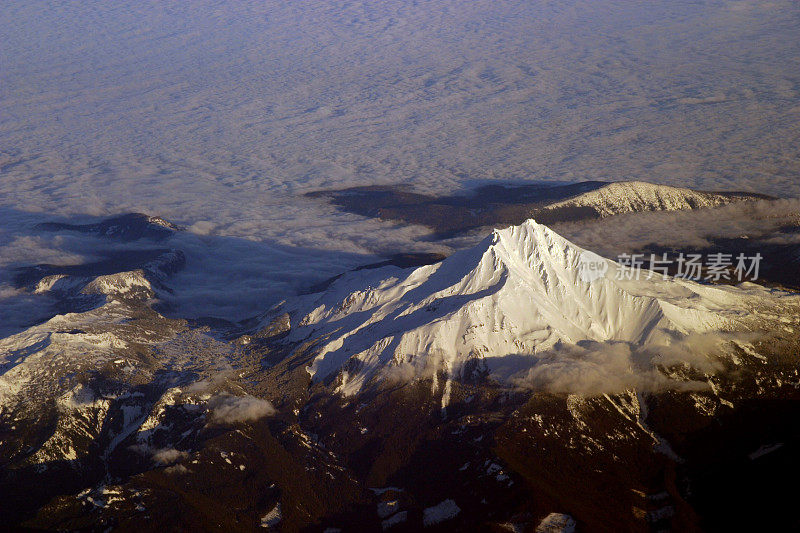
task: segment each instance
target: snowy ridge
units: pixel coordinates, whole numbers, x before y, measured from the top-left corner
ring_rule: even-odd
[[[104,460],[118,445],[130,437],[147,446],[154,434],[169,432],[162,425],[166,409],[179,401],[190,403],[180,387],[230,368],[229,346],[187,328],[182,322],[168,319],[151,310],[145,303],[121,299],[111,299],[102,305],[82,313],[67,313],[0,340],[0,422],[6,427],[26,427],[26,432],[12,433],[0,443],[0,453],[6,459],[11,457],[28,465],[39,465],[45,471],[52,462],[67,461],[77,470],[83,460],[89,463]]]
[[[184,254],[178,250],[167,250],[160,253],[154,258],[143,263],[140,268],[104,274],[102,266],[95,264],[82,265],[75,269],[63,268],[63,272],[46,274],[48,272],[58,272],[61,267],[45,265],[27,268],[19,281],[20,285],[26,286],[35,294],[51,293],[59,298],[80,298],[86,296],[104,295],[111,298],[146,300],[173,293],[164,283],[169,276],[182,268],[185,262]]]
[[[697,191],[690,189],[667,186],[638,181],[610,183],[600,188],[547,206],[549,210],[571,207],[590,207],[596,209],[601,217],[633,212],[664,210],[669,211],[721,206],[736,201],[755,198],[755,195],[751,196],[740,194],[721,194]]]
[[[73,276],[62,274],[57,274],[44,277],[33,286],[33,293],[41,294],[50,292],[62,297],[86,295],[103,295],[113,297],[117,297],[149,299],[155,297],[155,289],[143,269],[97,276],[93,278],[88,276]]]
[[[143,270],[135,270],[137,271],[123,272],[109,275],[99,276],[87,284],[81,291],[86,294],[102,294],[110,296],[127,297],[134,295],[143,299],[153,298],[156,295],[154,289]]]
[[[536,354],[564,343],[573,344],[582,341],[622,341],[638,345],[670,343],[676,335],[734,329],[751,307],[769,297],[764,289],[750,285],[735,287],[710,286],[674,279],[616,280],[617,264],[607,259],[607,276],[589,282],[580,276],[580,260],[585,251],[544,226],[530,220],[518,226],[496,231],[474,248],[458,252],[439,264],[413,269],[384,268],[371,273],[355,272],[342,277],[324,293],[309,297],[290,311],[295,325],[289,340],[319,339],[317,350],[307,369],[314,380],[323,380],[342,370],[338,391],[353,395],[378,373],[443,370],[450,376],[462,374],[476,365],[492,368],[491,360],[519,354]]]

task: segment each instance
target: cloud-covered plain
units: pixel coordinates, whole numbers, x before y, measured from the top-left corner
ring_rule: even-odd
[[[477,181],[520,180],[636,179],[713,189],[743,189],[800,196],[797,127],[800,116],[800,41],[796,38],[800,9],[792,0],[744,4],[738,1],[637,3],[626,0],[500,1],[355,2],[199,1],[176,4],[131,0],[95,5],[54,0],[41,4],[10,0],[0,14],[3,70],[0,165],[2,202],[27,211],[98,215],[137,210],[162,215],[202,232],[268,239],[300,246],[361,246],[350,237],[367,233],[340,230],[363,221],[296,198],[311,189],[395,182],[434,192],[450,192]]]
[[[176,4],[128,0],[94,5],[56,0],[40,3],[9,0],[0,12],[0,62],[4,67],[0,92],[0,261],[1,265],[78,262],[91,254],[98,244],[68,236],[48,237],[17,228],[57,217],[70,220],[135,211],[162,216],[186,227],[187,269],[178,276],[176,298],[187,316],[217,315],[239,318],[262,306],[267,307],[301,287],[375,259],[374,254],[403,251],[448,251],[469,242],[425,243],[426,230],[355,216],[301,195],[310,190],[374,184],[399,184],[425,192],[447,193],[490,181],[632,179],[711,189],[742,189],[782,196],[800,197],[800,40],[796,38],[800,9],[796,2],[689,1],[638,3],[625,0],[565,0],[557,2],[502,0],[408,2],[404,0],[339,2],[197,1]],[[5,297],[10,306],[27,307],[26,296]]]

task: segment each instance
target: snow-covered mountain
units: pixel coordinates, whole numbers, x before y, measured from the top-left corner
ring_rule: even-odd
[[[726,450],[725,465],[749,464],[750,455],[793,458],[792,427],[782,422],[797,416],[797,297],[751,285],[724,287],[667,279],[616,280],[619,265],[582,250],[543,225],[530,221],[492,233],[478,245],[432,265],[414,268],[385,265],[345,273],[317,293],[302,295],[258,318],[235,325],[221,321],[201,323],[163,316],[156,303],[172,294],[171,277],[185,262],[181,250],[132,248],[80,266],[34,265],[17,270],[16,287],[36,298],[58,302],[51,318],[0,340],[0,495],[7,523],[45,530],[85,529],[126,524],[137,530],[220,527],[230,531],[325,529],[370,531],[415,530],[428,526],[471,532],[478,523],[490,528],[524,530],[564,523],[599,531],[663,529],[695,519],[679,488],[698,481],[703,504],[703,466]],[[702,357],[686,357],[689,339],[698,339],[703,349],[716,340],[731,346],[707,368]],[[707,494],[763,489],[746,478],[707,485]],[[787,410],[759,411],[757,420],[739,424],[754,399],[780,402]],[[579,389],[548,387],[555,375],[602,386]],[[754,329],[767,323],[774,337],[760,340],[730,334]],[[675,479],[675,463],[700,456],[686,473]]]
[[[758,196],[744,193],[714,193],[637,181],[611,182],[599,188],[547,205],[545,210],[556,210],[566,208],[590,208],[596,211],[599,216],[603,217],[632,212],[655,211],[671,211],[715,207],[738,201],[755,198]]]
[[[0,340],[0,423],[27,429],[9,435],[0,442],[0,457],[29,465],[43,465],[48,462],[69,461],[77,469],[86,458],[98,461],[98,441],[124,433],[136,415],[142,415],[149,400],[141,392],[132,396],[133,388],[150,386],[157,372],[178,376],[182,365],[152,357],[153,347],[174,337],[186,327],[181,321],[167,320],[149,307],[159,296],[170,291],[163,282],[184,264],[184,254],[177,250],[158,250],[118,256],[112,261],[65,267],[42,265],[20,270],[17,280],[34,294],[51,296],[60,312],[42,323]],[[120,426],[112,430],[109,422],[114,413],[124,412]],[[137,267],[119,272],[110,272],[111,264],[119,265]],[[158,394],[159,386],[149,392]]]
[[[643,273],[639,279],[617,279],[620,265],[579,248],[543,225],[530,220],[521,225],[496,231],[475,247],[455,254],[438,264],[403,270],[388,268],[369,273],[355,272],[338,279],[327,291],[301,301],[288,311],[294,326],[288,340],[316,339],[317,345],[307,371],[318,382],[342,371],[338,391],[355,395],[375,376],[412,371],[413,375],[442,369],[448,376],[462,376],[475,369],[494,369],[511,356],[538,356],[563,346],[587,341],[628,343],[633,346],[666,346],[693,334],[752,329],[752,311],[778,298],[757,285],[714,286]],[[593,280],[582,273],[582,262],[598,262],[605,275]]]

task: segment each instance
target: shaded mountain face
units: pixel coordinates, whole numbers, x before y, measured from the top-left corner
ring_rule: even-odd
[[[509,186],[492,185],[480,187],[471,194],[439,197],[407,192],[399,188],[388,186],[358,187],[340,190],[311,192],[308,197],[326,199],[346,211],[366,216],[426,226],[433,230],[438,237],[448,237],[488,226],[501,226],[521,223],[531,217],[546,225],[558,222],[589,220],[623,213],[666,210],[693,209],[718,206],[733,202],[769,198],[765,195],[741,192],[706,192],[654,184],[639,181],[613,182],[589,181],[557,186],[548,184]]]
[[[772,242],[768,239],[751,238],[747,235],[736,238],[717,238],[709,239],[709,245],[703,248],[687,246],[680,247],[651,244],[641,251],[646,258],[653,254],[658,258],[665,254],[669,257],[676,257],[679,253],[707,255],[712,254],[728,254],[733,257],[740,253],[753,258],[757,253],[762,256],[759,278],[762,284],[796,291],[800,290],[800,246],[794,243]],[[792,227],[776,233],[777,238],[788,236],[791,240],[793,235],[798,233],[798,228]],[[670,272],[674,274],[676,269],[672,268]]]
[[[49,222],[41,224],[37,228],[47,231],[72,231],[94,235],[120,241],[133,241],[141,239],[162,240],[168,238],[181,228],[162,218],[150,216],[139,213],[130,213],[108,218],[94,224],[76,224]]]
[[[770,528],[793,519],[786,494],[757,481],[789,479],[800,473],[795,460],[800,437],[794,425],[779,422],[800,415],[797,406],[797,296],[752,286],[722,287],[668,279],[616,280],[614,262],[587,256],[607,266],[606,275],[588,281],[580,273],[585,252],[542,225],[531,222],[495,232],[477,246],[430,265],[407,266],[420,258],[345,273],[319,293],[303,295],[238,326],[201,327],[159,314],[158,302],[170,293],[170,276],[180,267],[179,250],[168,250],[119,262],[56,272],[43,267],[21,272],[20,287],[58,298],[92,300],[0,341],[0,491],[5,523],[48,530],[80,529],[301,530],[428,531],[533,530],[540,524],[576,524],[579,531],[634,531],[712,529],[732,525],[726,499],[740,502],[735,524]],[[751,335],[764,326],[774,333]]]

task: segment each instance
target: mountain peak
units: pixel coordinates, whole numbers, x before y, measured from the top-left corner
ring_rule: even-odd
[[[413,375],[440,370],[453,377],[478,364],[489,368],[511,355],[529,357],[548,352],[563,344],[571,345],[584,341],[629,343],[637,346],[670,342],[677,336],[724,329],[739,317],[751,294],[735,287],[713,287],[675,279],[617,280],[613,274],[619,266],[612,261],[592,255],[593,260],[607,263],[607,274],[596,279],[587,279],[580,273],[585,251],[545,226],[529,220],[519,225],[497,230],[473,248],[457,252],[440,263],[412,269],[382,269],[369,273],[357,272],[340,278],[325,292],[310,296],[289,310],[294,327],[289,340],[314,339],[318,342],[306,369],[315,381],[339,378],[338,391],[354,395],[372,379],[402,367]]]
[[[533,219],[529,219],[519,225],[511,226],[501,229],[495,229],[492,234],[493,246],[500,248],[508,254],[527,262],[530,258],[544,254],[563,254],[569,251],[580,253],[582,249],[567,240],[545,225],[539,224]]]

